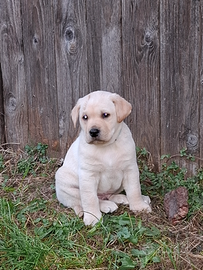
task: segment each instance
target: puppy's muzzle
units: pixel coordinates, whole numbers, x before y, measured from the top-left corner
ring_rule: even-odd
[[[92,128],[89,132],[90,136],[93,138],[95,138],[99,136],[100,130],[96,128]]]

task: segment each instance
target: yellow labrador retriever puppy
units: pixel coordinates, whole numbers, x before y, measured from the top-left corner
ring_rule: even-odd
[[[67,207],[74,209],[75,213],[80,216],[84,215],[84,221],[85,225],[94,225],[100,220],[102,216],[101,212],[107,213],[115,211],[118,207],[117,204],[129,204],[131,211],[140,211],[144,210],[151,211],[149,197],[141,195],[138,166],[137,167],[135,145],[130,130],[123,121],[131,112],[131,104],[117,94],[104,91],[95,91],[79,99],[71,114],[74,125],[75,126],[79,117],[81,129],[80,135],[68,150],[63,164],[56,173],[56,192],[58,200]],[[126,195],[118,193],[125,189]]]

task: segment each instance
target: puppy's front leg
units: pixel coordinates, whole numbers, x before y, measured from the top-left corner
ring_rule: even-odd
[[[85,225],[90,225],[94,226],[101,218],[102,216],[99,205],[99,200],[97,194],[98,180],[95,175],[84,171],[81,171],[79,179],[80,192],[82,207],[83,207],[84,215],[83,222],[84,220]]]
[[[139,178],[139,173],[137,165],[134,165],[133,168],[129,169],[124,178],[124,182],[123,185],[126,192],[127,198],[129,202],[130,210],[135,211],[133,212],[145,210],[148,212],[151,212],[151,208],[149,204],[150,203],[150,199],[146,196],[144,196],[141,194],[141,190]],[[148,198],[149,200],[146,199]]]

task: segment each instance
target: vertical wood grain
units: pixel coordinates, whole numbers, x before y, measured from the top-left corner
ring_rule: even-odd
[[[21,1],[23,35],[25,59],[26,83],[26,87],[28,103],[29,135],[29,142],[34,143],[41,142],[49,145],[49,150],[50,154],[59,151],[58,126],[58,110],[57,99],[56,76],[55,53],[55,44],[54,33],[55,29],[53,8],[52,1],[48,0],[36,0],[32,1],[26,0]]]
[[[120,1],[110,0],[97,0],[95,1],[87,0],[87,39],[89,78],[89,91],[102,90],[107,90],[111,92],[116,92],[120,94],[124,94],[122,90],[122,59],[121,36],[121,24],[122,20],[121,15],[121,6]]]
[[[84,0],[56,0],[54,4],[55,8],[55,18],[56,26],[55,30],[56,46],[56,67],[57,89],[57,93],[59,113],[59,134],[61,150],[64,155],[67,149],[76,137],[78,130],[74,129],[70,115],[72,109],[79,97],[83,96],[89,92],[88,83],[88,74],[86,36],[86,8]]]
[[[2,78],[1,63],[0,66],[0,144],[6,143],[5,142],[5,132],[4,127],[5,129],[4,114],[4,109],[3,92],[3,82]]]
[[[199,75],[198,79],[200,91],[199,106],[200,110],[199,119],[199,154],[202,159],[203,157],[203,31],[203,19],[202,21],[203,15],[203,0],[200,0],[199,3],[200,4],[199,9],[200,22],[199,27],[199,32],[200,52],[199,57],[200,61],[198,70],[195,72]],[[200,162],[201,166],[203,166],[203,162]]]
[[[160,79],[161,87],[161,153],[177,154],[183,147],[187,148],[188,153],[199,155],[200,148],[199,137],[200,136],[199,129],[200,106],[199,105],[200,92],[199,83],[199,69],[202,49],[201,46],[201,32],[200,1],[185,1],[165,0],[161,1],[160,24],[160,39],[161,48],[160,52],[161,58],[161,75]]]
[[[133,106],[133,110],[129,119],[130,127],[137,145],[141,147],[144,147],[151,152],[156,162],[160,152],[160,118],[159,103],[160,99],[159,92],[159,0],[128,1],[122,0],[122,19],[123,17],[122,28],[123,54],[123,90],[128,97]]]
[[[0,1],[0,63],[2,74],[2,83],[0,78],[0,142],[17,143],[22,147],[29,143],[43,142],[49,145],[49,155],[54,156],[64,156],[67,149],[76,137],[79,129],[74,129],[70,115],[71,110],[79,98],[92,91],[101,89],[119,93],[133,104],[133,110],[127,121],[137,145],[145,148],[152,153],[155,162],[158,162],[161,154],[177,154],[183,147],[187,148],[188,153],[203,157],[203,55],[202,51],[203,37],[202,33],[203,25],[202,21],[203,0],[178,1],[174,0],[59,0],[12,0],[10,1]],[[194,169],[198,165],[194,163],[190,169]]]
[[[23,51],[23,41],[21,24],[20,1],[0,1],[0,59],[2,74],[3,86],[4,108],[5,134],[6,142],[14,147],[23,147],[28,139],[27,105],[27,94],[25,84],[24,56]]]

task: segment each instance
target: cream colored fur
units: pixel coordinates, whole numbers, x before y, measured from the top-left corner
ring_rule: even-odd
[[[135,145],[130,130],[123,121],[131,112],[131,104],[117,94],[111,93],[104,91],[95,91],[80,99],[78,101],[71,114],[75,126],[79,118],[81,129],[80,135],[68,150],[63,164],[56,173],[56,192],[58,200],[64,205],[73,209],[77,215],[82,216],[84,221],[85,225],[94,225],[100,220],[102,216],[101,212],[107,213],[115,211],[118,207],[117,204],[129,204],[130,209],[135,212],[144,210],[151,211],[150,200],[148,196],[141,195],[138,166],[137,167]],[[125,190],[126,195],[118,193]]]

